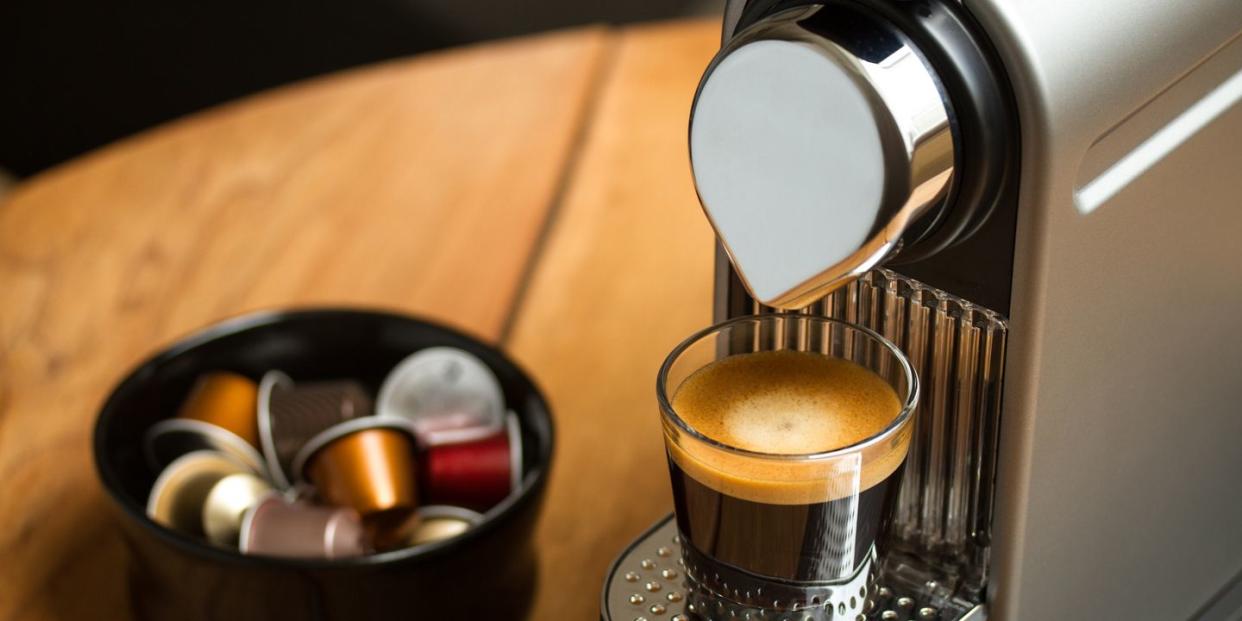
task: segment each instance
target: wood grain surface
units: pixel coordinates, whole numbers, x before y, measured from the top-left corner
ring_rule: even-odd
[[[532,619],[594,619],[598,614],[598,595],[607,565],[630,540],[671,508],[653,387],[656,369],[673,344],[710,320],[712,235],[694,196],[686,153],[686,120],[696,82],[719,42],[717,19],[607,30],[594,28],[490,44],[396,61],[287,87],[184,119],[88,156],[22,184],[0,209],[0,580],[0,619],[129,619],[124,549],[91,467],[89,437],[96,409],[111,386],[138,360],[196,327],[251,309],[323,304],[379,306],[433,317],[506,347],[531,372],[550,397],[558,427],[558,447],[547,503],[536,536],[540,567]]]
[[[627,30],[621,35],[566,196],[539,257],[532,282],[523,297],[506,348],[531,371],[549,396],[557,421],[559,438],[547,504],[537,532],[541,587],[536,594],[534,619],[594,619],[598,614],[598,596],[608,565],[629,542],[672,508],[655,392],[655,375],[665,356],[677,343],[711,321],[713,235],[695,196],[689,169],[686,142],[688,112],[697,82],[719,42],[718,22],[685,25],[665,25]]]
[[[252,309],[325,304],[380,306],[430,316],[494,341],[507,323],[551,208],[555,204],[614,37],[603,29],[584,29],[415,57],[298,84],[193,116],[87,156],[20,185],[0,209],[0,556],[0,619],[127,619],[126,563],[113,515],[93,474],[89,441],[94,415],[110,387],[139,360],[191,329]]]

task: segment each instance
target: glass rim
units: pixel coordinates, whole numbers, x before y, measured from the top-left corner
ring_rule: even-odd
[[[717,323],[696,332],[679,343],[666,357],[657,374],[657,398],[663,414],[674,422],[678,428],[692,437],[714,448],[744,457],[780,461],[813,461],[826,460],[858,452],[881,442],[898,430],[910,419],[918,403],[920,388],[918,378],[907,356],[891,341],[870,328],[841,319],[813,315],[773,313],[761,315],[744,315]],[[692,346],[705,338],[739,324],[750,322],[760,323],[777,319],[796,319],[838,325],[857,331],[876,342],[893,354],[900,365],[907,382],[908,389],[900,411],[887,426],[872,435],[845,446],[812,453],[775,453],[751,450],[727,444],[700,432],[684,420],[672,406],[667,393],[668,376],[674,363]]]

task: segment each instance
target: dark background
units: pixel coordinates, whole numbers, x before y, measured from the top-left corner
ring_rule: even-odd
[[[0,0],[0,168],[25,177],[93,148],[170,119],[279,84],[360,64],[434,49],[588,23],[623,23],[718,11],[724,0],[240,0],[107,0],[88,2],[57,0]]]

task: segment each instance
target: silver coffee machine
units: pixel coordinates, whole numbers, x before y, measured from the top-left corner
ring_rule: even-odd
[[[721,50],[704,73],[691,113],[690,152],[698,195],[718,237],[715,318],[758,313],[819,313],[864,323],[896,342],[915,363],[924,389],[878,595],[860,619],[1102,620],[1242,619],[1242,6],[1240,0],[1044,2],[1013,0],[728,0]],[[709,605],[689,611],[677,580],[675,527],[666,520],[641,537],[615,564],[602,594],[604,619],[716,618]],[[753,619],[800,619],[794,612],[756,610]]]

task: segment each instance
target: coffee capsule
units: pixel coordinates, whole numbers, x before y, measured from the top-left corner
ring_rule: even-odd
[[[313,502],[317,494],[315,488],[309,482],[303,481],[296,481],[290,488],[281,491],[282,496],[290,501],[296,501]]]
[[[242,553],[282,557],[331,559],[359,556],[369,551],[365,531],[356,512],[349,508],[317,506],[301,502],[290,502],[278,496],[269,496],[247,511],[242,521],[239,547]]]
[[[396,526],[406,521],[417,505],[414,438],[406,423],[369,416],[338,424],[313,437],[300,451],[294,461],[294,473],[314,485],[320,497],[327,503],[354,508],[368,523]]]
[[[454,505],[484,511],[496,505],[520,486],[522,471],[522,449],[519,419],[511,411],[507,417],[505,430],[480,440],[432,447],[423,452],[420,462],[420,488],[426,502],[437,505]]]
[[[405,544],[411,547],[437,542],[455,537],[469,530],[482,521],[483,516],[477,512],[461,507],[433,505],[421,507],[417,512],[417,526],[412,530]]]
[[[222,478],[212,487],[202,507],[202,519],[203,529],[208,541],[217,545],[234,547],[238,545],[243,519],[246,512],[266,498],[277,493],[268,482],[252,474],[246,473],[237,473]]]
[[[143,440],[147,458],[154,468],[161,470],[181,456],[197,451],[212,451],[224,454],[241,463],[262,476],[267,476],[262,457],[256,448],[234,433],[222,427],[195,419],[173,418],[160,421],[147,430]]]
[[[259,433],[267,466],[275,483],[282,488],[288,488],[296,478],[292,469],[293,461],[300,449],[313,437],[332,426],[348,420],[372,414],[373,404],[365,389],[357,382],[350,380],[294,383],[289,377],[278,371],[271,371],[263,377],[259,390]]]
[[[218,482],[232,475],[252,473],[248,467],[225,454],[213,451],[193,451],[180,456],[162,470],[149,494],[146,510],[148,517],[166,527],[191,535],[200,536],[204,534],[203,512],[207,499]]]
[[[387,376],[380,389],[376,408],[378,416],[401,418],[409,421],[423,447],[481,438],[500,430],[504,423],[504,397],[499,381],[489,367],[481,360],[465,351],[449,347],[434,347],[419,351],[403,360]]]
[[[228,372],[213,372],[200,375],[177,413],[177,418],[202,421],[228,430],[257,449],[259,445],[256,408],[258,387],[252,380],[239,374]]]

